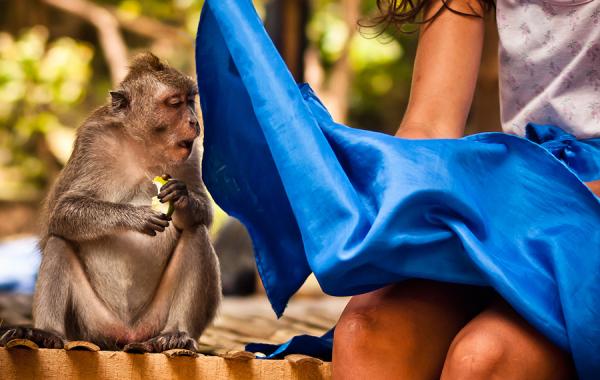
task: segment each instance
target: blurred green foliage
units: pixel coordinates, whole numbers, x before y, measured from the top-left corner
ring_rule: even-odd
[[[342,4],[337,0],[314,0],[313,10],[307,29],[307,35],[311,44],[318,47],[325,72],[329,74],[334,64],[340,57],[349,38],[349,57],[353,80],[349,95],[349,117],[348,124],[359,128],[394,133],[398,126],[407,104],[412,72],[412,64],[416,47],[416,36],[396,33],[391,30],[382,30],[375,26],[370,27],[377,12],[374,0],[360,2],[360,13],[362,18],[350,27],[344,22]]]
[[[45,144],[47,136],[55,136],[68,129],[60,122],[60,115],[82,99],[91,77],[90,63],[94,51],[92,46],[67,37],[60,38],[48,43],[48,32],[45,27],[37,26],[23,32],[20,36],[14,37],[6,33],[0,33],[0,180],[3,184],[0,188],[0,199],[34,199],[39,197],[40,190],[46,185],[49,166],[52,166],[52,157],[44,153],[40,145]]]
[[[193,37],[196,31],[203,1],[191,0],[152,1],[124,0],[122,1],[95,1],[98,3],[116,3],[118,11],[127,18],[134,19],[142,15],[154,18],[175,26],[181,27]]]
[[[105,100],[110,83],[110,76],[94,29],[83,20],[62,11],[47,7],[34,10],[45,14],[33,19],[44,20],[44,25],[11,26],[11,33],[0,31],[0,182],[0,200],[39,200],[70,154],[75,128],[91,110]],[[380,130],[392,133],[398,125],[407,102],[415,43],[414,38],[385,33],[374,39],[374,29],[363,29],[356,33],[357,24],[347,25],[343,18],[343,8],[338,0],[313,0],[307,30],[309,44],[318,51],[320,64],[327,80],[346,46],[352,79],[349,97],[349,124],[360,128]],[[123,20],[134,20],[143,17],[180,30],[190,37],[188,46],[157,37],[155,40],[121,28],[130,53],[151,49],[176,66],[190,73],[193,69],[193,42],[203,0],[96,0],[92,2],[112,10]],[[375,12],[375,0],[363,0],[360,4],[360,12],[366,19]],[[261,17],[265,15],[265,4],[270,0],[256,0],[255,4]]]

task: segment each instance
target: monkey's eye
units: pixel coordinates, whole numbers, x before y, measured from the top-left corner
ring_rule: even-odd
[[[172,97],[167,100],[167,105],[168,105],[172,107],[178,107],[184,103],[180,97]]]

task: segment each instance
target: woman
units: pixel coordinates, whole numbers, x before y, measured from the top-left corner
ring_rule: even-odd
[[[412,280],[353,297],[340,318],[335,331],[333,357],[334,377],[338,379],[435,379],[570,379],[576,376],[570,354],[561,350],[531,326],[498,295],[474,287],[422,280]],[[579,4],[553,1],[533,0],[519,1],[499,0],[496,5],[500,39],[502,127],[505,132],[523,135],[527,122],[554,124],[579,138],[600,137],[600,0],[584,1]],[[378,0],[378,5],[384,12],[383,21],[399,24],[414,21],[421,9],[425,22],[422,26],[415,62],[409,105],[396,136],[409,139],[456,138],[462,136],[475,88],[482,50],[484,28],[483,13],[495,5],[489,0],[455,0],[446,4],[439,0],[420,0],[413,8],[408,1]],[[589,187],[600,195],[599,182],[589,182]]]

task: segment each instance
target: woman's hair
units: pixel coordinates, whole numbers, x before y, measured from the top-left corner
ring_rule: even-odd
[[[390,26],[395,26],[402,30],[403,25],[412,24],[423,24],[431,21],[437,17],[445,9],[457,14],[469,17],[482,17],[483,15],[479,14],[470,6],[472,13],[467,13],[455,10],[448,4],[453,0],[441,0],[443,5],[436,13],[427,19],[420,20],[419,18],[425,8],[434,0],[376,0],[380,15],[375,17],[372,21],[375,26],[380,26],[384,29]],[[486,11],[493,9],[495,6],[494,0],[479,0],[483,10]]]

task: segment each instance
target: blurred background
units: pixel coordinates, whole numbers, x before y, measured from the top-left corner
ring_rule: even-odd
[[[70,154],[76,128],[91,111],[105,102],[109,91],[125,74],[128,59],[137,52],[149,50],[184,72],[194,77],[194,37],[203,1],[199,0],[0,0],[0,144],[0,239],[5,257],[0,256],[0,274],[17,276],[11,252],[17,253],[24,246],[31,247],[37,230],[37,217],[41,201]],[[298,82],[308,81],[338,121],[359,128],[395,133],[408,101],[417,34],[366,27],[377,13],[375,0],[256,0],[255,4],[268,30]],[[247,295],[261,291],[254,269],[251,243],[243,227],[219,210],[212,232],[221,259],[225,293],[235,295]],[[497,42],[494,15],[487,17],[486,43],[477,91],[466,133],[499,130],[497,74]],[[3,290],[32,290],[5,282]],[[303,294],[321,295],[315,282]],[[37,270],[34,259],[30,271]],[[4,306],[5,311],[18,306]]]

